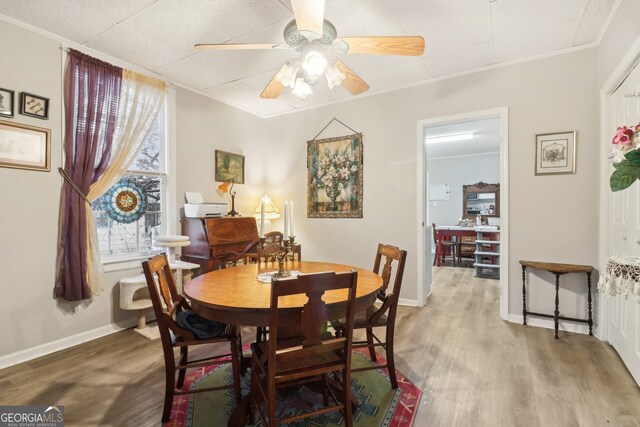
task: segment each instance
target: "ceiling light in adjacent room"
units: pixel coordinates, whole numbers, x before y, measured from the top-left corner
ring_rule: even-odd
[[[475,138],[475,132],[465,132],[467,133],[452,134],[448,135],[434,136],[428,136],[426,139],[426,143],[429,144],[449,142],[459,141],[470,140]]]

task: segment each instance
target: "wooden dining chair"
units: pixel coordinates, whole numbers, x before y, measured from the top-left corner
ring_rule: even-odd
[[[380,346],[385,349],[387,363],[383,365],[376,365],[352,370],[355,372],[368,369],[388,368],[391,383],[393,390],[398,387],[396,375],[393,347],[397,307],[402,281],[407,252],[391,245],[379,244],[374,263],[373,271],[381,276],[383,280],[382,288],[378,291],[376,300],[380,305],[373,305],[355,314],[354,329],[366,329],[366,341],[353,341],[353,348],[361,348],[368,347],[371,360],[377,361],[375,347]],[[331,322],[338,336],[342,335],[344,319]],[[374,328],[386,328],[384,341],[374,334]],[[393,286],[389,288],[393,276]],[[395,267],[395,274],[392,272]]]
[[[273,426],[338,410],[342,412],[346,426],[352,426],[351,383],[351,352],[353,325],[353,308],[356,294],[357,272],[353,271],[345,273],[330,272],[302,275],[294,279],[272,279],[269,330],[269,341],[252,344],[251,406],[253,410],[257,410],[264,426]],[[276,413],[276,390],[317,383],[323,387],[324,407],[292,416]],[[326,292],[332,290],[347,291],[348,298],[339,315],[349,319],[344,325],[343,337],[334,337],[326,332],[328,317],[327,306],[322,299]],[[287,310],[281,308],[281,298],[289,301],[296,296],[304,298],[306,302],[300,314],[291,316]],[[299,326],[298,336],[281,338],[279,334],[279,326],[290,328],[292,324]],[[328,376],[333,373],[338,374],[335,381]],[[333,402],[330,406],[329,396]]]
[[[433,261],[433,264],[435,267],[436,263],[440,266],[440,262],[445,262],[445,257],[449,254],[452,259],[452,263],[455,267],[457,254],[459,250],[460,246],[458,242],[443,239],[439,232],[436,228],[436,224],[432,223],[433,238],[436,251]]]
[[[240,252],[230,252],[226,254],[226,258],[224,264],[225,267],[231,266],[242,265],[259,262],[275,262],[277,253],[279,250],[280,245],[283,240],[283,233],[275,230],[264,235],[265,239],[263,244],[261,244],[259,239],[256,239],[251,242]]]
[[[178,316],[184,317],[193,315],[191,308],[183,295],[178,294],[174,280],[165,254],[162,253],[142,263],[160,334],[164,356],[166,377],[165,384],[165,397],[162,418],[162,423],[169,420],[174,396],[185,394],[233,388],[236,395],[236,402],[241,401],[240,376],[240,363],[242,355],[242,344],[239,330],[233,325],[216,324],[223,331],[218,335],[210,338],[202,339],[197,337],[206,333],[206,327],[209,323],[203,321],[200,330],[191,330],[181,327],[176,321]],[[187,390],[182,389],[187,369],[206,366],[214,362],[226,363],[230,360],[232,367],[233,383],[230,385]],[[194,360],[188,360],[188,347],[215,343],[228,343],[230,347],[230,353],[211,356]],[[175,359],[174,348],[179,348],[179,358]],[[175,376],[178,371],[177,383]]]

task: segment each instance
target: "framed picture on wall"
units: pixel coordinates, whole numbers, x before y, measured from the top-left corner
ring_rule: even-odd
[[[20,99],[20,114],[28,116],[46,120],[49,116],[49,99],[44,97],[24,92],[22,92]]]
[[[537,134],[536,138],[535,175],[572,174],[576,173],[576,131],[570,131],[568,132]]]
[[[13,118],[14,116],[14,91],[8,89],[0,88],[0,117]]]
[[[363,218],[363,154],[362,133],[345,136],[318,140],[308,141],[307,158],[308,179],[307,184],[307,218]]]
[[[215,182],[223,182],[229,179],[233,179],[236,184],[244,184],[244,173],[245,159],[243,155],[231,153],[219,150],[215,150]]]
[[[50,171],[50,130],[48,129],[5,121],[0,121],[0,167],[4,167],[42,171]]]

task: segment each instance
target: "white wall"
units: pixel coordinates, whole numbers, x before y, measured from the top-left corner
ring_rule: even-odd
[[[450,196],[449,200],[428,201],[428,223],[434,223],[438,225],[457,225],[459,220],[463,215],[463,186],[482,182],[490,184],[500,184],[500,157],[499,153],[489,153],[482,155],[464,156],[445,158],[427,159],[427,171],[429,175],[429,185],[438,184],[450,184]]]
[[[176,118],[177,140],[176,154],[177,176],[177,192],[178,208],[183,206],[184,191],[196,191],[202,193],[206,201],[229,203],[229,210],[231,206],[230,198],[216,191],[219,184],[214,181],[214,153],[216,149],[245,155],[245,185],[237,184],[233,187],[236,192],[236,210],[243,216],[251,216],[255,207],[259,205],[262,194],[266,168],[279,168],[278,164],[264,164],[264,153],[270,149],[262,138],[261,128],[264,120],[216,101],[183,89],[176,89]],[[271,196],[275,203],[279,198]]]

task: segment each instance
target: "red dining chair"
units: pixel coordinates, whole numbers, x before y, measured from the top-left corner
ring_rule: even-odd
[[[436,229],[436,224],[432,222],[433,238],[436,251],[433,262],[434,267],[437,264],[439,267],[441,262],[445,262],[445,256],[451,256],[453,265],[456,265],[456,258],[459,247],[458,242],[443,239],[439,230]]]

